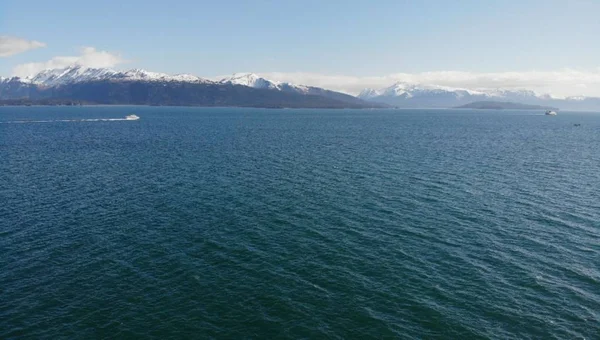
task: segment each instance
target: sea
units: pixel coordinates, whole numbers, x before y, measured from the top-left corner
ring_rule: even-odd
[[[0,107],[0,339],[324,339],[600,339],[600,112],[562,112],[553,118],[539,111],[415,110],[329,110],[113,106],[49,107]],[[136,122],[122,119],[129,113],[141,117]]]

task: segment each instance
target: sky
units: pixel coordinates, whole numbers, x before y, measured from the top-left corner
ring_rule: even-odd
[[[365,87],[382,88],[401,81],[468,88],[526,88],[559,96],[576,95],[600,96],[600,0],[445,1],[439,0],[404,1],[324,0],[287,1],[121,0],[86,1],[76,0],[0,0],[0,76],[25,76],[47,68],[57,68],[75,64],[92,67],[111,67],[117,69],[141,68],[164,73],[188,73],[212,79],[237,72],[253,72],[270,79],[324,87],[355,94]]]

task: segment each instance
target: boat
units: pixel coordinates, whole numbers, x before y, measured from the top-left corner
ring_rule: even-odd
[[[124,118],[127,120],[139,120],[140,118],[140,117],[134,114],[130,114],[132,115],[128,115]]]
[[[556,116],[557,114],[557,112],[555,111],[549,110],[545,112],[545,115]]]

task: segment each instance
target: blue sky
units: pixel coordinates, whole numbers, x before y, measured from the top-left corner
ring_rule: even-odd
[[[521,72],[552,72],[566,69],[597,73],[600,68],[600,1],[507,0],[503,1],[368,1],[360,0],[332,1],[197,1],[110,0],[96,1],[67,0],[43,1],[1,0],[0,5],[0,35],[38,41],[46,46],[0,58],[0,75],[8,76],[21,64],[46,61],[61,56],[78,56],[84,46],[119,56],[116,68],[140,68],[169,73],[189,73],[209,77],[239,72],[255,72],[263,74],[310,74],[370,77],[401,73],[412,74],[427,72],[456,71],[476,73]]]

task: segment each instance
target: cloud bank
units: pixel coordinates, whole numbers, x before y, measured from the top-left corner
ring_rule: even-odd
[[[29,50],[40,48],[46,46],[46,44],[41,42],[14,37],[8,36],[0,36],[0,57],[6,57],[17,54],[25,52]]]
[[[63,68],[71,66],[79,66],[99,68],[110,68],[126,62],[120,55],[105,51],[99,51],[92,47],[85,47],[81,49],[79,56],[58,56],[44,62],[37,62],[21,64],[14,67],[13,72],[14,76],[24,77],[33,75],[43,70],[48,69]]]
[[[380,76],[362,77],[339,75],[328,75],[298,72],[292,73],[268,72],[259,74],[266,79],[320,87],[355,95],[365,88],[379,89],[390,86],[397,82],[401,82],[444,86],[480,90],[501,88],[506,89],[526,89],[533,90],[541,94],[550,94],[559,97],[584,95],[600,97],[600,67],[589,70],[565,69],[554,71],[497,72],[485,73],[454,71],[444,71],[413,73],[398,73]]]

